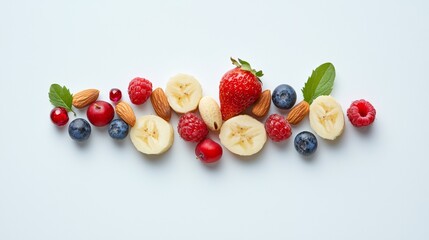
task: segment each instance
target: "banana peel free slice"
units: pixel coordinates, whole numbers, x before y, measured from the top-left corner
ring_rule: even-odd
[[[334,140],[342,134],[344,130],[345,126],[344,116],[343,111],[340,104],[331,96],[327,96],[323,95],[325,96],[320,96],[315,99],[310,106],[309,117],[311,127],[317,135],[322,138],[330,140]]]

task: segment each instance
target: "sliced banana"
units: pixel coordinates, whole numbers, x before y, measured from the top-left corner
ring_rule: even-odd
[[[206,96],[202,98],[201,99],[199,103],[198,108],[198,109],[203,120],[207,126],[211,131],[219,131],[222,125],[222,117],[219,105],[212,97]]]
[[[224,146],[230,151],[238,155],[247,156],[255,154],[260,151],[263,147],[267,139],[266,131],[263,124],[254,118],[247,115],[239,115],[225,121],[222,126],[220,132],[219,137],[222,144]]]
[[[191,75],[183,74],[178,74],[172,77],[171,77],[167,84],[165,91],[169,103],[171,107],[175,112],[180,113],[184,113],[192,111],[196,109],[200,100],[202,97],[202,89],[200,84],[198,80]]]
[[[130,131],[130,137],[132,142],[138,151],[147,154],[160,154],[165,152],[172,146],[174,138],[173,128],[171,124],[160,117],[153,115],[146,115],[138,118],[135,124]]]
[[[331,140],[335,139],[342,134],[345,126],[344,119],[344,115],[342,109],[340,105],[333,97],[329,96],[319,96],[311,103],[309,113],[309,118],[311,127],[316,133],[316,134],[325,139]]]

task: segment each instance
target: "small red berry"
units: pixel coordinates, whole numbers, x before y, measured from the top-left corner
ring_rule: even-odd
[[[204,163],[213,163],[218,161],[221,157],[223,152],[222,148],[220,144],[208,138],[205,139],[199,143],[197,145],[195,149],[195,153],[198,159],[199,159]]]
[[[372,104],[364,99],[359,99],[361,100],[357,100],[353,101],[349,108],[348,107],[347,114],[348,118],[353,126],[358,127],[362,127],[370,125],[374,122],[376,115],[376,111]]]
[[[259,99],[262,91],[262,84],[259,78],[263,76],[262,71],[257,71],[251,68],[249,63],[240,59],[237,61],[231,58],[232,63],[236,66],[235,68],[230,70],[223,75],[219,85],[219,90],[220,110],[222,115],[222,119],[225,121],[239,114],[245,110],[251,105]]]
[[[66,109],[61,107],[56,107],[54,108],[53,108],[50,114],[50,117],[53,123],[58,126],[64,126],[69,120],[68,113]]]
[[[109,103],[105,101],[98,100],[88,106],[87,113],[87,117],[90,123],[97,127],[101,127],[105,126],[110,123],[113,119],[114,117],[115,111],[112,105]]]
[[[116,103],[120,101],[122,97],[122,93],[120,89],[116,88],[112,88],[109,93],[109,97],[112,102],[115,103]]]
[[[267,119],[265,123],[265,128],[269,138],[273,141],[276,142],[284,141],[290,137],[292,133],[291,127],[290,125],[284,117],[278,114],[271,114]]]
[[[202,119],[195,114],[193,113],[186,113],[179,118],[178,127],[178,132],[181,137],[186,141],[195,142],[199,142],[203,140],[208,134],[208,129],[206,125]]]
[[[129,83],[128,92],[130,99],[133,104],[140,105],[147,101],[147,100],[150,96],[152,92],[152,83],[148,80],[144,78],[136,77]]]

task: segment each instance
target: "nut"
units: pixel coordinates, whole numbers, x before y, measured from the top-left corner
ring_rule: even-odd
[[[83,108],[89,105],[97,100],[99,95],[99,90],[95,89],[87,89],[82,91],[81,91],[73,95],[72,105],[77,108]]]
[[[123,101],[121,101],[116,105],[115,110],[118,116],[123,120],[130,126],[132,127],[135,125],[136,119],[135,115],[133,110],[129,104]]]
[[[254,115],[257,117],[265,117],[268,112],[270,108],[271,104],[271,91],[267,89],[262,92],[259,98],[256,102],[251,111],[253,115]]]
[[[152,105],[157,115],[167,121],[169,121],[171,117],[171,110],[167,97],[164,92],[162,88],[156,88],[152,93],[150,97]]]
[[[289,113],[287,117],[287,120],[290,124],[295,125],[299,123],[309,112],[309,104],[305,101],[301,101],[301,102],[292,108]]]
[[[219,105],[218,104],[212,97],[206,96],[202,98],[201,98],[199,102],[198,108],[201,116],[203,120],[207,126],[211,131],[219,131],[222,125],[222,117]]]

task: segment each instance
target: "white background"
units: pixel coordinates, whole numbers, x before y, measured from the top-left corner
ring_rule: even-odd
[[[405,1],[209,1],[0,1],[0,70],[1,92],[0,229],[0,240],[46,239],[429,239],[429,205],[427,142],[427,108],[429,37],[429,3],[423,0]],[[294,129],[292,138],[282,144],[267,142],[262,152],[253,157],[241,158],[226,151],[218,167],[207,167],[196,160],[193,153],[195,145],[182,141],[176,131],[174,144],[168,153],[158,157],[148,157],[136,151],[129,139],[119,142],[109,138],[105,128],[94,128],[89,141],[80,145],[70,139],[66,128],[59,128],[50,123],[49,114],[52,107],[48,99],[49,86],[53,83],[65,85],[73,92],[89,88],[98,88],[101,92],[100,98],[108,101],[108,91],[115,86],[124,91],[124,100],[129,101],[126,91],[129,81],[136,76],[145,77],[152,81],[155,87],[164,87],[169,77],[180,72],[192,74],[201,81],[205,95],[218,98],[218,84],[223,73],[232,68],[229,56],[249,60],[254,68],[264,70],[263,89],[273,89],[281,83],[288,83],[297,90],[299,102],[302,98],[300,90],[315,67],[329,60],[336,66],[337,76],[332,94],[340,103],[345,111],[353,100],[363,98],[372,102],[377,110],[377,118],[372,127],[361,130],[352,127],[347,119],[345,133],[335,142],[319,140],[318,152],[310,159],[303,159],[293,148],[293,137],[301,130],[311,130],[307,120]],[[154,113],[149,103],[134,108],[138,116]],[[175,129],[178,117],[174,115],[171,121]],[[287,114],[272,107],[271,113]],[[78,111],[79,117],[86,117],[84,111]]]

